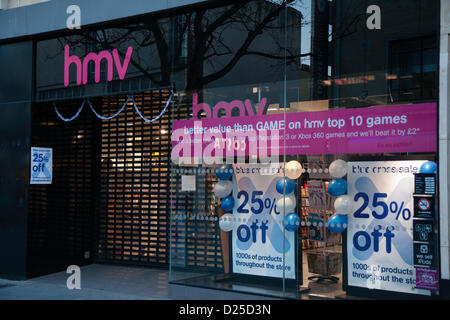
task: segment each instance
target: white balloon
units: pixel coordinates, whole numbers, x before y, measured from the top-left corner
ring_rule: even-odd
[[[293,212],[296,207],[296,198],[294,194],[288,196],[282,197],[276,202],[277,210],[279,213],[285,213],[287,214]]]
[[[347,163],[343,160],[339,159],[332,162],[329,167],[329,171],[330,175],[334,178],[340,178],[344,177],[347,173]]]
[[[217,197],[222,198],[226,197],[227,196],[231,193],[233,186],[231,181],[229,180],[221,180],[217,182],[214,188],[214,193]]]
[[[226,232],[227,232],[231,231],[234,227],[234,219],[233,214],[229,213],[230,214],[225,214],[219,218],[219,225],[220,229]]]
[[[286,176],[291,179],[297,179],[301,176],[302,172],[302,166],[298,161],[292,160],[287,163],[285,167],[286,172]]]
[[[336,210],[338,214],[344,214],[342,215],[350,214],[352,210],[352,202],[350,196],[346,195],[344,195],[337,198],[334,203],[335,210]]]

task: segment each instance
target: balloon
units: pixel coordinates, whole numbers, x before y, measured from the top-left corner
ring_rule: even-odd
[[[295,185],[294,181],[288,178],[284,177],[281,177],[276,184],[276,190],[281,194],[285,193],[283,194],[287,195],[293,192],[294,190]]]
[[[285,167],[286,176],[291,179],[298,179],[302,174],[302,165],[297,161],[293,160],[293,161],[288,162]]]
[[[352,210],[352,201],[349,195],[342,195],[335,200],[334,205],[335,210],[340,214],[345,214],[343,215],[350,214]]]
[[[226,197],[227,196],[231,193],[233,186],[231,181],[227,180],[221,180],[217,182],[214,188],[214,193],[217,197],[222,198]]]
[[[219,221],[219,225],[220,229],[226,232],[227,232],[231,231],[234,227],[234,218],[232,214],[230,212],[229,214],[225,214],[220,217]]]
[[[221,202],[221,208],[225,211],[229,211],[233,209],[234,205],[234,198],[231,196],[226,196],[228,197],[223,198]]]
[[[335,214],[328,219],[327,226],[328,227],[330,231],[337,233],[343,232],[346,228],[348,223],[348,219],[347,215]]]
[[[232,176],[232,166],[230,165],[220,165],[216,172],[217,177],[221,180],[229,180]]]
[[[339,159],[332,162],[329,167],[329,172],[332,178],[340,178],[344,177],[347,173],[347,163],[343,160]]]
[[[276,204],[277,210],[280,213],[287,213],[291,212],[295,209],[296,205],[296,198],[294,194],[288,196],[284,196],[278,200]]]
[[[329,182],[327,190],[330,195],[335,196],[340,196],[346,193],[347,189],[347,184],[346,180],[342,179],[334,179]]]
[[[297,213],[293,212],[292,212],[285,216],[283,223],[287,231],[295,231],[299,228],[300,224],[300,219]]]
[[[431,161],[428,161],[423,164],[422,165],[419,170],[420,173],[437,173],[437,165],[436,163]]]

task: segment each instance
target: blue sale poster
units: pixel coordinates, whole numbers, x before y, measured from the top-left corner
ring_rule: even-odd
[[[348,284],[352,286],[406,293],[429,295],[431,291],[414,288],[416,277],[413,258],[413,208],[414,174],[419,172],[419,168],[426,161],[387,161],[365,162],[348,162],[348,195],[354,200],[352,213],[348,217],[347,247],[348,257]]]
[[[277,209],[276,202],[283,197],[276,189],[276,183],[283,176],[282,165],[270,168],[269,172],[256,165],[234,165],[233,188],[233,194],[236,204],[233,210],[233,216],[238,222],[232,233],[232,260],[234,273],[281,278],[284,270],[284,277],[288,279],[295,279],[295,232],[284,231],[283,222],[284,214]]]
[[[30,173],[30,184],[52,184],[52,148],[47,148],[31,147]]]

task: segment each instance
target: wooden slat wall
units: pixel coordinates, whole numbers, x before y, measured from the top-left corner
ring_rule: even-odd
[[[99,200],[98,235],[98,261],[111,261],[141,265],[169,266],[169,231],[170,185],[170,112],[166,112],[160,119],[150,124],[144,122],[138,115],[132,106],[128,106],[117,118],[102,121],[101,154],[101,168]],[[140,111],[146,119],[153,119],[161,112],[171,93],[167,90],[155,90],[134,95],[135,100]],[[125,103],[127,95],[105,97],[102,102],[102,115],[107,116],[113,115]]]
[[[65,254],[84,258],[85,251],[92,251],[89,256],[99,262],[167,267],[172,253],[172,266],[196,270],[221,271],[223,267],[218,216],[213,196],[213,189],[216,178],[213,168],[191,168],[191,174],[197,174],[197,192],[181,193],[181,176],[186,169],[175,166],[171,172],[171,146],[172,112],[175,120],[189,118],[192,106],[188,103],[179,103],[177,94],[174,98],[175,109],[171,105],[160,119],[149,124],[141,120],[131,104],[116,118],[109,120],[101,120],[95,117],[86,105],[79,118],[71,122],[64,122],[56,116],[52,103],[42,103],[37,106],[34,117],[32,146],[54,147],[54,183],[49,186],[30,186],[30,224],[29,233],[30,250],[38,256],[43,249],[50,257]],[[159,115],[170,95],[170,90],[152,90],[133,95],[138,107],[146,119],[152,119]],[[114,115],[127,99],[127,95],[113,95],[91,100],[96,111],[104,116]],[[81,105],[81,100],[57,102],[58,108],[64,116],[71,117]],[[172,220],[170,218],[172,204]]]

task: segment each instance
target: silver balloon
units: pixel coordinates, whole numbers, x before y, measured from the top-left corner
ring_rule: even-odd
[[[233,214],[229,213],[230,214],[225,214],[219,218],[219,225],[220,229],[226,232],[227,232],[231,231],[234,227],[235,224]]]
[[[343,160],[339,159],[332,162],[329,167],[329,171],[330,175],[334,178],[340,178],[344,177],[347,173],[347,163]]]
[[[293,212],[296,207],[296,199],[295,195],[291,194],[291,195],[283,197],[282,197],[278,200],[276,204],[277,210],[278,212],[287,214]]]
[[[231,181],[229,180],[221,180],[217,182],[214,188],[214,193],[217,197],[222,198],[226,197],[227,196],[231,193],[233,186]]]
[[[349,195],[344,195],[339,197],[335,200],[334,205],[335,209],[338,214],[344,214],[342,215],[350,214],[352,210],[352,200]]]

